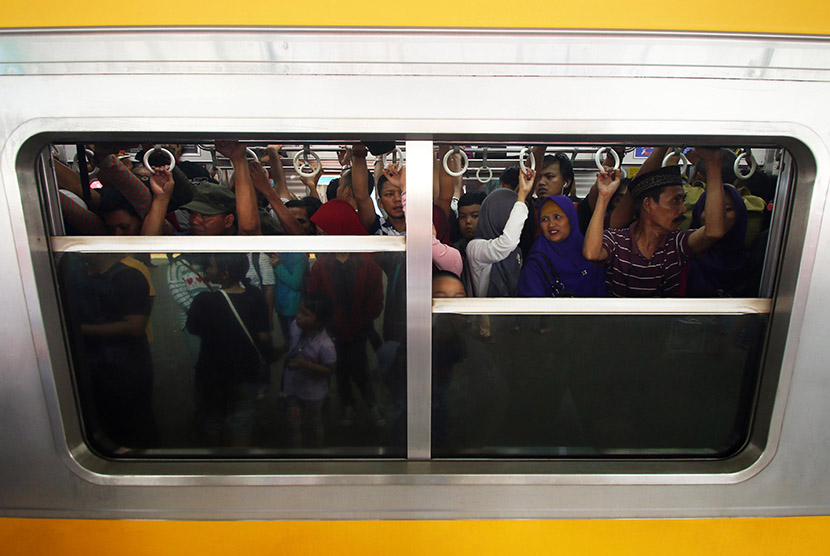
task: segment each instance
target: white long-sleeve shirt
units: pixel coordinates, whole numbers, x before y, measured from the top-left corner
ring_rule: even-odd
[[[473,239],[468,243],[466,252],[470,270],[472,283],[477,297],[486,297],[489,287],[492,264],[502,261],[516,249],[519,244],[522,229],[528,214],[528,208],[525,203],[516,201],[511,211],[503,232],[498,238],[488,240],[482,239]]]

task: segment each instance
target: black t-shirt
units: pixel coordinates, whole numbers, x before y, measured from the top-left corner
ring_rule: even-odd
[[[147,281],[139,271],[118,262],[101,274],[87,275],[83,267],[77,267],[76,272],[77,281],[74,286],[80,324],[103,324],[121,321],[128,315],[150,315],[152,304]],[[98,374],[109,374],[116,373],[120,376],[129,376],[135,373],[151,372],[152,366],[146,334],[138,337],[86,337],[84,341],[87,361]]]
[[[196,366],[200,379],[225,386],[258,379],[260,355],[246,334],[220,291],[209,291],[198,294],[189,309],[186,327],[193,334],[201,338],[201,347]],[[265,346],[260,346],[257,337],[258,333],[269,331],[269,317],[265,297],[257,287],[249,286],[244,293],[228,294],[234,306],[252,338],[263,353]]]

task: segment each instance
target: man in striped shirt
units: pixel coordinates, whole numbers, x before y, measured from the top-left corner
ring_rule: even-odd
[[[609,170],[598,175],[598,192],[597,205],[586,232],[583,253],[587,260],[606,264],[606,282],[610,295],[616,297],[674,297],[678,295],[682,267],[689,259],[706,250],[725,234],[724,192],[721,176],[719,149],[697,148],[696,152],[706,164],[708,180],[704,219],[705,225],[695,230],[678,231],[686,212],[681,176],[679,166],[669,166],[637,175],[629,186],[639,217],[629,228],[603,230],[603,216],[613,195],[620,183],[620,170]]]

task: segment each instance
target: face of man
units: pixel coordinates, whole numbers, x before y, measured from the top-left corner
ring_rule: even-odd
[[[402,199],[402,193],[400,188],[392,184],[387,181],[383,184],[379,200],[382,207],[390,218],[397,219],[404,218]]]
[[[189,217],[190,227],[194,235],[204,236],[217,235],[227,235],[231,233],[233,229],[234,215],[231,213],[223,213],[212,215],[206,215],[195,211],[191,211]]]
[[[312,224],[309,219],[307,213],[306,209],[303,207],[289,207],[288,209],[302,227],[306,235],[314,235]]]
[[[683,221],[686,208],[684,204],[685,194],[682,186],[667,186],[662,192],[657,203],[652,199],[647,197],[643,202],[643,213],[650,222],[662,232],[666,233],[677,230]]]
[[[464,238],[471,241],[475,236],[476,228],[480,213],[481,204],[478,204],[459,207],[458,210],[458,221],[461,232]]]
[[[140,235],[142,223],[138,217],[131,214],[125,210],[120,209],[109,212],[104,215],[104,222],[110,234],[116,236],[121,236]]]
[[[565,185],[565,181],[560,171],[559,162],[554,162],[544,167],[541,174],[538,182],[536,186],[536,196],[541,199],[553,195],[561,195]]]
[[[561,207],[553,201],[549,201],[542,206],[540,213],[540,225],[541,231],[546,239],[555,243],[561,242],[569,237],[571,230],[570,222],[567,216]]]

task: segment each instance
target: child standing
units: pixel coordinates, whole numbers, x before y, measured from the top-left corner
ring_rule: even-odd
[[[300,447],[303,443],[303,429],[310,431],[314,446],[322,446],[324,433],[323,429],[322,412],[323,403],[328,393],[330,377],[335,367],[337,359],[335,347],[325,328],[333,313],[332,301],[325,295],[312,293],[305,296],[300,302],[295,320],[291,322],[289,329],[289,350],[287,355],[283,379],[283,389],[288,398],[289,423],[291,430],[293,447]]]
[[[254,408],[262,363],[272,355],[268,308],[264,294],[245,279],[250,264],[245,253],[217,253],[209,256],[205,272],[207,279],[222,289],[203,292],[196,296],[189,308],[186,325],[189,332],[202,339],[194,377],[197,407],[197,416],[207,440],[213,444],[238,446],[250,443],[254,425]]]

